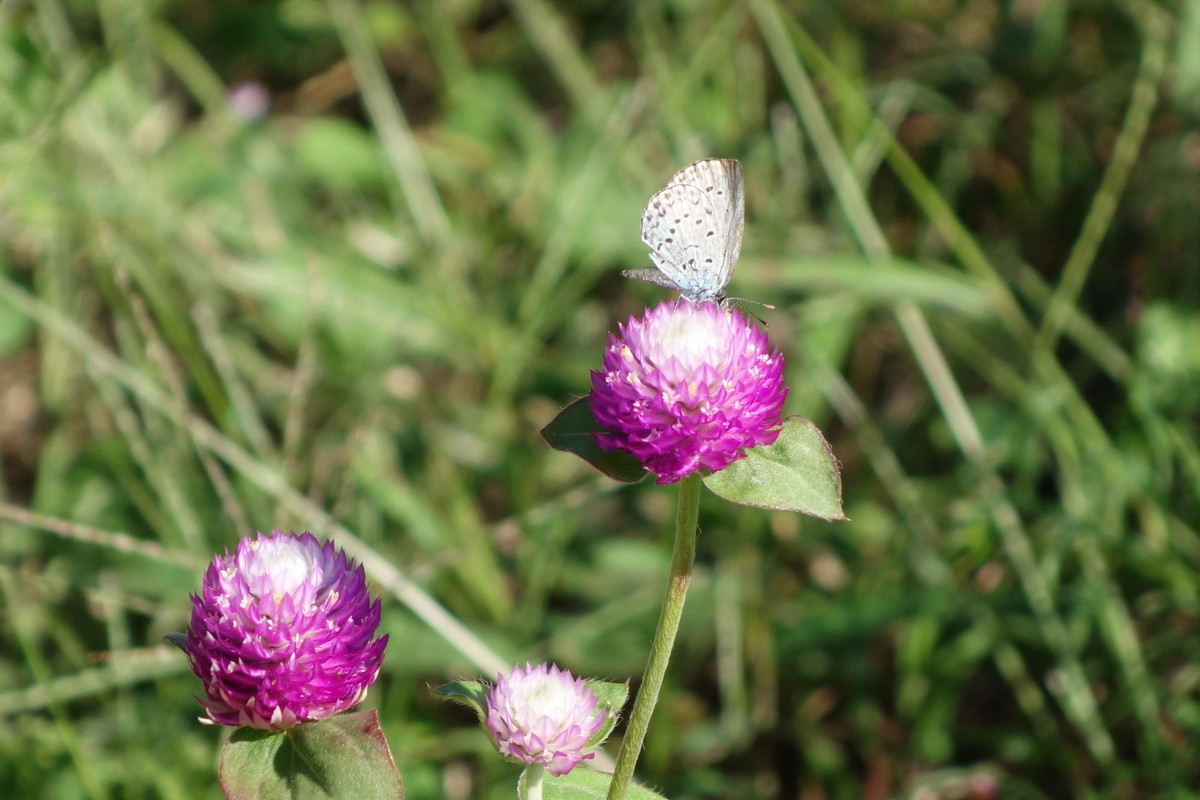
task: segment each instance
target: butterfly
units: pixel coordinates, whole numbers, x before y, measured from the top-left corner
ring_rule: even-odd
[[[735,159],[705,159],[694,163],[677,172],[662,190],[651,197],[642,215],[641,239],[651,250],[652,267],[623,271],[624,276],[680,291],[691,302],[715,301],[723,306],[726,301],[725,292],[740,252],[744,223],[744,185],[742,167]]]

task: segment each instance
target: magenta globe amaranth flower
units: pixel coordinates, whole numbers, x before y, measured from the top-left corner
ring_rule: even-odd
[[[628,451],[658,476],[658,484],[673,483],[701,468],[716,472],[743,457],[747,448],[774,443],[779,433],[780,413],[787,394],[781,353],[771,349],[764,331],[748,322],[736,309],[678,299],[648,311],[642,319],[632,318],[609,341],[602,370],[592,371],[591,407],[597,423],[606,431],[594,435],[602,449]]]
[[[372,639],[380,622],[380,601],[371,602],[363,569],[327,541],[323,546],[310,532],[298,535],[278,531],[241,540],[234,554],[215,557],[205,574],[201,594],[192,596],[193,609],[185,647],[192,669],[204,683],[206,697],[199,700],[209,715],[203,722],[281,730],[328,717],[358,705],[377,676],[388,636]]]
[[[593,758],[599,732],[605,727],[607,712],[598,706],[599,700],[586,683],[554,665],[531,667],[527,663],[524,668],[517,666],[506,676],[501,674],[487,697],[486,726],[502,755],[524,763],[542,765],[551,775],[560,776],[571,771],[580,761]]]

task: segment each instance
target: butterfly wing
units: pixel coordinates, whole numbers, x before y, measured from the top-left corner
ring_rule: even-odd
[[[673,285],[692,301],[722,300],[740,251],[744,222],[744,184],[740,163],[731,159],[709,159],[693,163],[676,173],[664,188],[650,199],[642,218],[642,241],[650,247],[655,270],[636,270],[630,277],[664,285]]]

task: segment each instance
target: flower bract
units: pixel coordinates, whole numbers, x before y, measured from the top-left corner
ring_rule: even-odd
[[[363,569],[327,541],[323,546],[310,532],[299,535],[278,531],[241,541],[232,555],[216,556],[205,573],[201,593],[192,596],[193,608],[185,648],[193,671],[202,679],[206,696],[200,700],[208,715],[204,722],[282,731],[307,721],[323,719],[358,705],[378,674],[388,637],[373,638],[380,621],[380,601],[371,602]]]
[[[783,375],[783,359],[778,350],[772,350],[762,329],[748,322],[738,310],[709,302],[694,303],[682,298],[651,309],[641,318],[632,318],[610,339],[601,369],[592,372],[591,407],[597,423],[605,431],[594,435],[602,449],[628,451],[655,473],[659,484],[673,483],[701,468],[715,473],[744,456],[747,448],[773,443],[778,436],[781,410],[788,391]]]
[[[580,761],[593,758],[599,732],[604,728],[607,712],[598,706],[598,698],[583,680],[556,666],[543,664],[536,667],[518,665],[507,675],[500,675],[487,697],[486,726],[502,755],[522,763],[542,765],[551,775],[560,776],[571,771]]]

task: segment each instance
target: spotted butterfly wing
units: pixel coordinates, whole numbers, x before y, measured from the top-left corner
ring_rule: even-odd
[[[654,267],[625,271],[626,276],[680,291],[685,297],[694,302],[710,300],[722,303],[740,251],[744,222],[744,189],[742,168],[738,161],[731,159],[708,159],[693,163],[676,173],[664,188],[650,199],[642,216],[641,240],[649,246]]]

